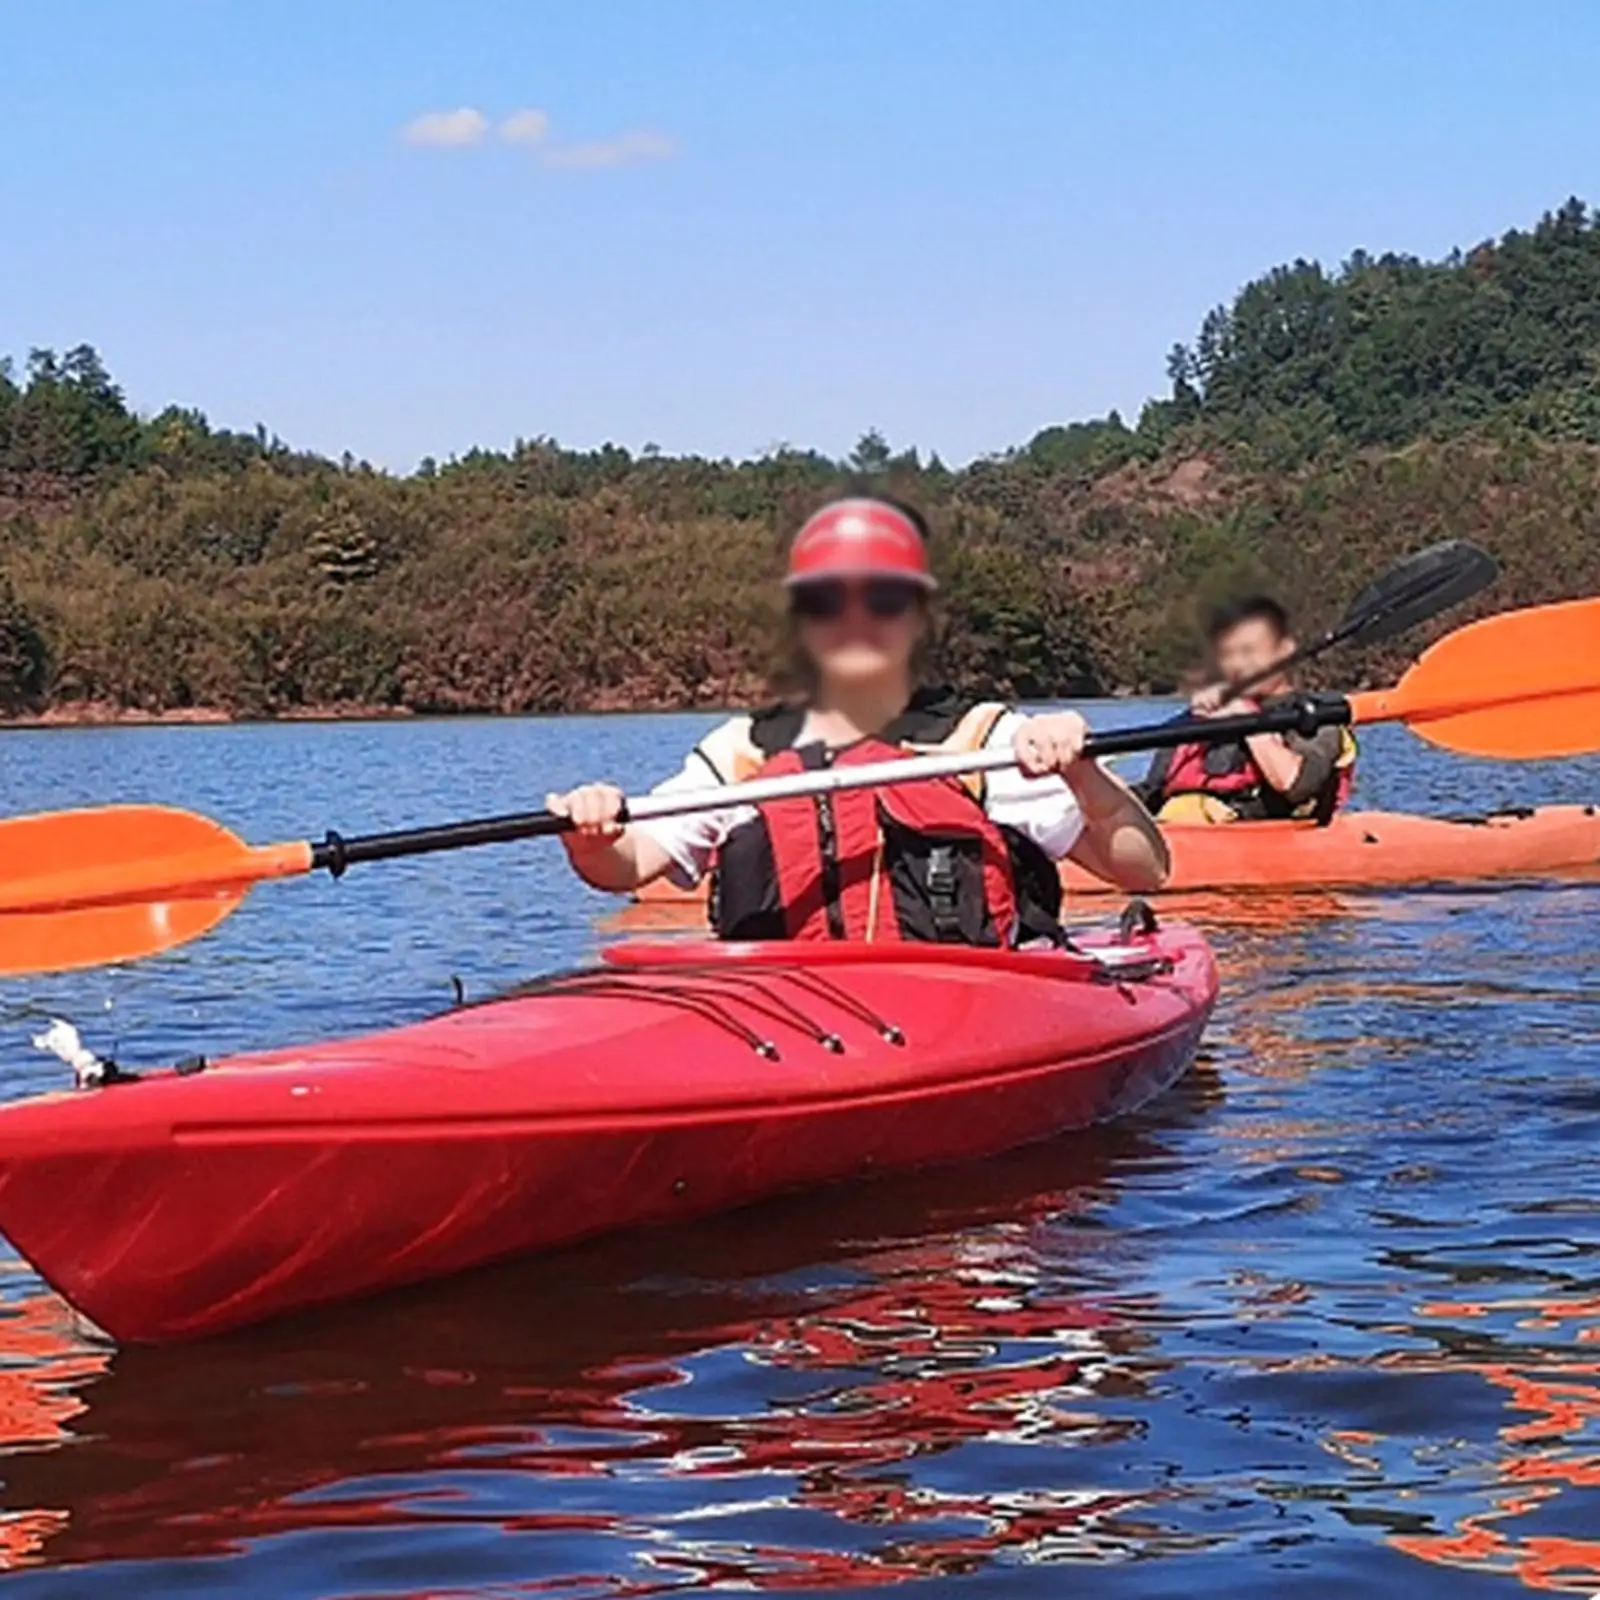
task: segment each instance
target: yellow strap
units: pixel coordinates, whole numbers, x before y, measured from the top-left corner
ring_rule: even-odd
[[[1218,796],[1195,792],[1186,792],[1170,797],[1159,811],[1157,820],[1166,823],[1204,824],[1237,822],[1238,814],[1234,808]]]
[[[975,705],[963,716],[946,739],[933,745],[911,744],[906,747],[919,753],[973,753],[987,746],[995,728],[1008,709],[1004,704],[989,702]],[[983,804],[986,794],[986,776],[981,773],[964,774],[958,779],[977,803]]]
[[[1009,709],[1003,704],[991,702],[976,705],[962,718],[944,746],[947,750],[968,753],[985,748],[999,722]]]

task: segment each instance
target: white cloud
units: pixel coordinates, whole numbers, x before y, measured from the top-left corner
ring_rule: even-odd
[[[506,115],[492,131],[501,143],[528,147],[538,165],[551,169],[590,171],[669,160],[677,154],[677,144],[670,136],[652,130],[636,130],[587,141],[559,142],[550,140],[550,118],[546,112],[529,106]],[[490,135],[490,123],[483,113],[472,107],[422,113],[402,129],[402,139],[413,147],[455,149],[482,144]]]
[[[549,145],[539,149],[539,162],[546,167],[574,170],[596,170],[633,164],[664,161],[677,154],[677,144],[668,136],[655,131],[641,130],[619,134],[609,138],[562,145]]]
[[[488,132],[488,121],[480,111],[469,107],[462,107],[454,110],[429,112],[417,117],[401,131],[406,143],[417,147],[458,148],[479,144]]]
[[[513,113],[500,124],[499,135],[504,142],[516,144],[539,144],[545,139],[549,128],[549,116],[544,112],[534,108],[524,108]]]

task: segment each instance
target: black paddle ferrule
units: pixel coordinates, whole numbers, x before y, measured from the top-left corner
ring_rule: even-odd
[[[345,841],[339,833],[330,829],[325,835],[324,840],[313,848],[312,864],[314,868],[326,869],[334,879],[338,879],[344,874],[349,864]]]
[[[1298,717],[1291,730],[1309,738],[1326,726],[1347,726],[1352,722],[1353,712],[1349,700],[1343,695],[1325,693],[1304,695],[1297,698],[1295,705]]]

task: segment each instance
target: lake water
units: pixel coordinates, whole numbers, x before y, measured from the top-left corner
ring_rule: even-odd
[[[549,1596],[564,1600],[749,1591],[1008,1596],[1449,1596],[1600,1590],[1600,884],[1313,899],[1216,927],[1226,992],[1198,1069],[1136,1120],[970,1167],[794,1198],[685,1229],[628,1237],[191,1348],[110,1352],[88,1340],[14,1255],[0,1260],[0,1565],[16,1595]],[[11,1097],[62,1083],[62,1070],[28,1046],[38,1009],[71,1015],[94,1045],[133,1065],[369,1028],[441,1009],[458,975],[472,994],[591,955],[602,904],[567,875],[559,848],[545,842],[352,870],[348,877],[265,886],[209,939],[135,968],[0,985],[0,1089]],[[546,789],[605,774],[637,786],[665,772],[711,718],[687,716],[6,733],[0,740],[0,815],[115,799],[162,800],[214,814],[253,841],[400,826],[539,804]],[[1600,763],[1475,766],[1383,729],[1366,742],[1361,802],[1442,811],[1600,797]],[[1158,707],[1098,707],[1096,720],[1129,721]]]

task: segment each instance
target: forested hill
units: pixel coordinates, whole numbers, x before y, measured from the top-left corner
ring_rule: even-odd
[[[1251,282],[1169,358],[1170,391],[1129,426],[1117,416],[1047,428],[1008,455],[953,470],[866,433],[847,462],[789,450],[746,463],[566,449],[540,439],[395,476],[294,451],[270,435],[221,432],[189,408],[135,416],[94,349],[35,353],[0,370],[0,712],[214,707],[243,715],[332,707],[514,710],[728,703],[761,694],[769,665],[771,585],[784,535],[816,500],[845,485],[884,484],[930,507],[946,584],[942,667],[967,685],[1033,694],[1170,686],[1191,661],[1198,612],[1243,585],[1277,588],[1310,623],[1327,620],[1386,560],[1446,535],[1474,537],[1506,565],[1493,606],[1600,591],[1600,218],[1575,199],[1534,226],[1437,262],[1356,253],[1336,272],[1302,261]]]

